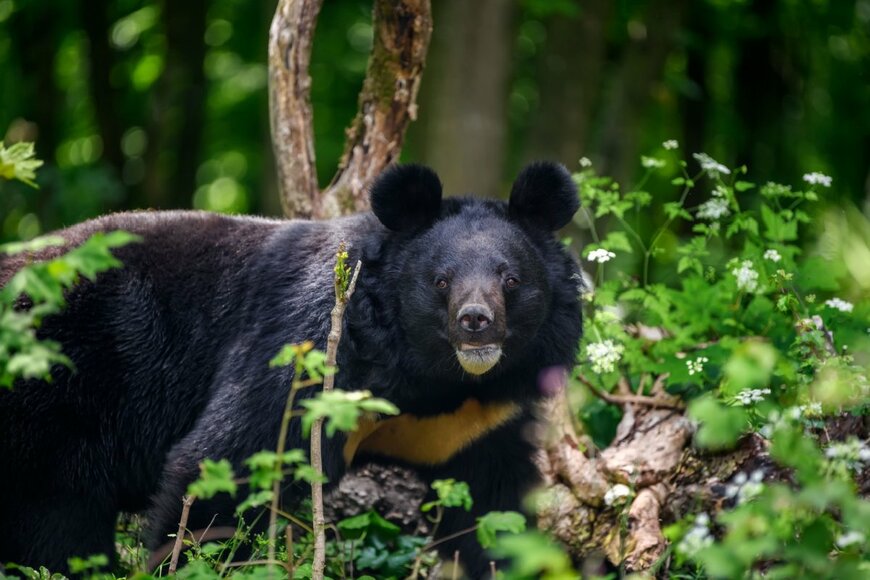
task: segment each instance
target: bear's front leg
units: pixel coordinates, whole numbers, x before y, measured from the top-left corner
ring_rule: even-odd
[[[470,578],[484,578],[489,576],[493,557],[480,546],[475,530],[449,538],[476,525],[478,518],[492,511],[523,511],[523,500],[526,494],[541,481],[540,473],[532,459],[537,448],[528,440],[532,425],[530,420],[512,422],[489,434],[455,456],[446,465],[423,474],[430,480],[451,478],[468,483],[473,502],[472,509],[467,511],[460,507],[446,509],[436,532],[436,541],[445,538],[438,546],[439,552],[444,559],[452,560],[457,549],[464,568]],[[495,561],[497,567],[505,566],[504,562]]]

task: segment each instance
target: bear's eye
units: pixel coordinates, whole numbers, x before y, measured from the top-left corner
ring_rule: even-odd
[[[515,288],[520,285],[520,281],[517,277],[513,276],[510,276],[505,279],[505,285],[508,289],[512,289]]]
[[[446,289],[448,286],[448,282],[446,278],[442,276],[440,276],[435,279],[435,284],[436,288],[441,289]]]

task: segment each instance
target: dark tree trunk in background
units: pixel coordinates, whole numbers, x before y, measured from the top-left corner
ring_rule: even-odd
[[[113,167],[117,175],[121,174],[124,159],[121,148],[121,139],[123,131],[121,110],[117,107],[120,103],[120,92],[111,85],[111,72],[115,61],[114,54],[109,42],[110,24],[108,0],[85,0],[80,5],[81,23],[87,36],[89,45],[88,56],[89,71],[88,76],[90,90],[93,101],[96,120],[103,146],[103,159]]]
[[[789,163],[791,155],[786,154],[786,148],[790,146],[786,124],[781,121],[784,112],[797,106],[796,95],[789,82],[794,62],[786,46],[780,28],[776,0],[757,0],[748,7],[755,34],[744,40],[738,49],[738,60],[734,83],[736,112],[742,126],[736,133],[741,140],[732,148],[745,157],[737,163],[747,163],[756,175],[764,175],[776,181],[789,182],[794,174]]]
[[[38,158],[53,161],[59,141],[58,117],[61,113],[63,98],[55,82],[55,73],[54,62],[60,43],[60,24],[58,15],[49,3],[41,3],[28,10],[19,10],[14,13],[7,28],[18,61],[31,87],[25,92],[36,97],[24,103],[24,109],[20,113],[25,120],[36,123],[38,134],[28,136],[28,140],[34,140]]]
[[[513,19],[515,3],[509,0],[444,0],[436,3],[434,17],[438,27],[427,66],[430,71],[423,83],[421,98],[421,116],[414,140],[418,147],[421,161],[431,166],[439,173],[448,194],[471,192],[487,196],[499,196],[503,175],[506,142],[507,96],[514,34]]]
[[[165,0],[161,5],[161,14],[167,42],[164,68],[151,103],[151,120],[148,130],[149,145],[145,155],[146,177],[143,185],[146,205],[160,209],[189,207],[196,185],[195,175],[199,166],[206,91],[203,65],[206,47],[203,39],[205,31],[207,0]]]
[[[61,42],[61,22],[58,11],[65,16],[65,7],[56,10],[48,3],[40,3],[31,10],[17,10],[9,22],[10,40],[28,87],[26,93],[35,97],[23,103],[23,108],[19,113],[27,123],[8,129],[16,129],[19,134],[8,136],[14,139],[34,142],[37,157],[53,164],[56,158],[56,152],[62,135],[59,121],[62,117],[63,97],[55,82],[55,58]],[[58,184],[57,175],[51,176],[45,171],[39,179],[42,186],[36,194],[38,201],[37,212],[42,222],[57,209],[53,207]]]
[[[686,11],[688,0],[653,0],[646,7],[645,18],[629,22],[629,41],[615,75],[604,98],[606,106],[602,112],[603,122],[602,140],[600,148],[605,162],[602,171],[612,176],[620,183],[629,187],[638,170],[640,149],[639,136],[643,126],[642,120],[656,96],[656,88],[662,82],[665,62],[677,41],[677,37]]]
[[[686,57],[686,69],[687,83],[681,92],[679,105],[682,116],[681,150],[686,158],[692,153],[704,151],[708,102],[706,48],[711,39],[705,33],[705,6],[696,2],[691,2],[689,8],[688,25],[686,29],[687,38]]]
[[[600,98],[607,40],[606,34],[614,4],[609,0],[593,0],[586,2],[574,0],[579,10],[577,15],[556,14],[546,22],[547,38],[540,60],[538,82],[540,94],[539,108],[534,114],[528,141],[524,147],[524,158],[528,161],[539,159],[558,160],[570,168],[576,168],[578,159],[590,152],[590,124]]]

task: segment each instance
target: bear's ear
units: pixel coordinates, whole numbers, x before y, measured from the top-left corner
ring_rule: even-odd
[[[440,211],[442,192],[441,182],[434,171],[422,165],[408,164],[389,166],[375,181],[370,190],[370,198],[372,210],[375,215],[384,226],[393,231],[409,231],[427,226],[436,219]]]
[[[514,182],[509,199],[508,214],[513,219],[530,222],[550,231],[558,230],[568,224],[579,207],[579,199],[576,187],[570,174],[563,165],[552,162],[536,162],[525,167]]]

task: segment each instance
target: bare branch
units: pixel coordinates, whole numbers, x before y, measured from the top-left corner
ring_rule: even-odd
[[[408,124],[416,118],[416,98],[420,83],[432,29],[430,0],[375,0],[373,10],[373,46],[363,87],[359,96],[358,114],[348,129],[345,148],[338,171],[328,188],[316,198],[313,211],[316,218],[329,218],[370,208],[365,189],[387,165],[398,158]]]
[[[327,340],[326,361],[327,366],[332,368],[336,366],[338,346],[341,338],[343,317],[347,305],[354,291],[361,266],[361,261],[357,261],[346,291],[342,292],[340,285],[336,281],[336,302],[331,314],[331,325]],[[315,537],[314,550],[314,557],[312,567],[312,578],[316,580],[323,579],[326,560],[325,547],[325,526],[323,502],[323,487],[320,480],[312,481],[312,525]],[[323,474],[322,446],[321,442],[323,418],[315,421],[312,427],[310,443],[311,448],[310,457],[311,464],[317,474]],[[335,374],[329,374],[324,377],[323,392],[329,392],[334,388]],[[337,256],[346,251],[343,241],[339,248]]]
[[[180,518],[178,531],[175,539],[168,571],[169,574],[174,574],[176,570],[183,545],[184,536],[185,536],[190,509],[195,499],[191,494],[183,498],[182,510]]]
[[[271,133],[278,175],[281,202],[285,215],[299,217],[312,217],[312,201],[319,191],[315,164],[313,116],[310,100],[311,79],[308,71],[317,17],[323,0],[279,0],[269,33],[269,88]]]
[[[675,397],[654,397],[641,395],[625,394],[614,394],[605,392],[600,390],[581,374],[578,378],[595,396],[607,402],[620,405],[635,404],[653,407],[681,410],[685,408],[685,404]]]

